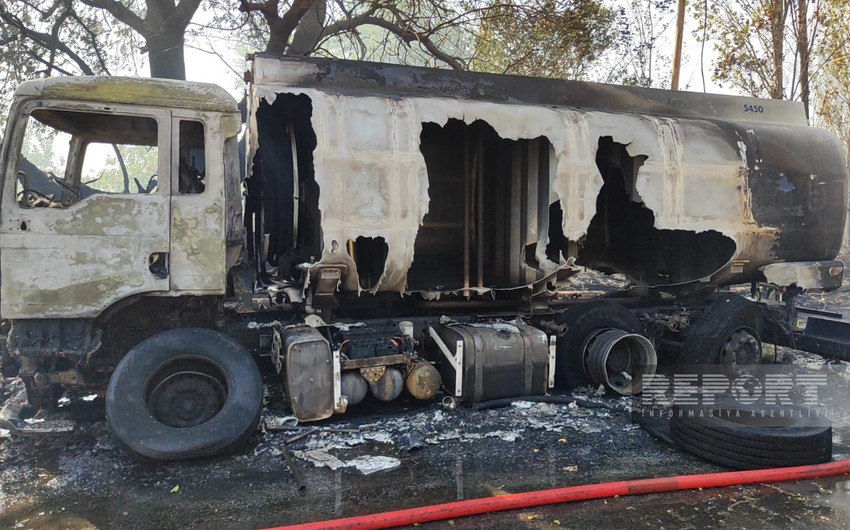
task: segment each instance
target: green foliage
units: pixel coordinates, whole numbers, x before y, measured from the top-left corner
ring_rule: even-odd
[[[815,98],[815,123],[833,131],[842,139],[847,150],[847,162],[850,167],[850,0],[828,0],[820,14],[823,31],[822,37],[815,49],[816,68],[812,73]]]
[[[704,31],[718,56],[712,76],[720,84],[736,88],[748,95],[781,99],[798,99],[802,91],[800,68],[803,56],[809,52],[813,43],[818,39],[820,6],[828,0],[806,1],[806,12],[798,13],[798,2],[788,0],[713,0],[692,4],[692,15],[700,22],[693,35],[701,40]],[[805,38],[806,48],[802,56],[798,45],[797,22],[802,15],[808,22],[808,33]]]
[[[720,0],[703,3],[694,3],[694,13],[700,22],[695,34],[700,39],[704,29],[708,38],[715,41],[714,47],[718,57],[712,77],[715,81],[732,85],[753,96],[768,97],[774,81],[772,62],[769,58],[773,54],[771,24],[771,7],[776,3],[772,0]]]
[[[31,118],[28,122],[22,146],[22,153],[25,158],[46,173],[52,173],[60,178],[64,176],[69,146],[70,136],[66,133],[62,133]]]
[[[616,12],[595,0],[539,0],[503,2],[492,0],[474,36],[474,53],[471,64],[473,70],[524,75],[570,78],[581,78],[585,76],[591,63],[597,59],[602,52],[614,44],[616,37],[615,29]]]
[[[137,192],[133,179],[137,179],[142,186],[146,186],[148,182],[157,172],[158,157],[157,156],[157,147],[129,145],[91,144],[87,147],[82,170],[82,183],[101,191],[112,193]],[[123,162],[129,181],[125,180],[125,175],[120,163]],[[119,160],[115,147],[120,154],[121,160]]]
[[[811,90],[812,123],[834,131],[850,150],[850,0],[811,0],[802,2],[790,0],[714,0],[701,4],[693,4],[692,12],[701,22],[694,34],[701,38],[703,30],[713,42],[718,59],[712,76],[716,81],[754,96],[806,101]]]

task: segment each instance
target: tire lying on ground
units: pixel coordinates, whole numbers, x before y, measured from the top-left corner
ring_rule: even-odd
[[[158,333],[135,346],[120,362],[111,377],[106,396],[107,419],[115,435],[130,449],[150,458],[166,460],[210,455],[232,449],[244,442],[256,428],[262,407],[262,382],[258,367],[248,352],[234,339],[212,330],[193,328],[181,328]]]
[[[771,407],[735,404],[712,407],[694,407],[674,406],[670,426],[670,436],[683,450],[715,463],[736,469],[758,469],[816,464],[830,461],[832,457],[832,431],[830,423],[824,416],[813,416],[814,410],[792,406],[775,407],[773,417],[769,417]]]

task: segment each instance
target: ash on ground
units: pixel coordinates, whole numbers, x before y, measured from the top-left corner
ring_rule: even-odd
[[[400,398],[389,409],[368,400],[344,415],[316,424],[294,426],[275,399],[264,410],[270,425],[290,429],[258,431],[239,453],[189,461],[157,462],[137,457],[117,444],[104,422],[103,399],[69,395],[57,413],[77,422],[73,434],[18,439],[0,431],[0,528],[253,528],[303,522],[487,496],[603,481],[719,471],[724,469],[688,455],[651,436],[632,421],[631,401],[586,388],[575,393],[571,404],[518,401],[506,407],[477,411],[461,406],[447,411],[438,400],[426,404]],[[620,521],[645,527],[772,526],[841,527],[850,521],[850,512],[838,509],[840,502],[850,506],[850,482],[835,480],[772,488],[759,486],[616,501],[603,501],[511,515],[485,521],[458,522],[457,528],[494,527],[541,528],[560,526],[559,516],[589,526]],[[775,351],[777,361],[829,372],[831,386],[842,389],[835,396],[846,396],[850,372],[844,363],[829,363],[817,356],[780,348]],[[846,285],[835,294],[802,296],[800,305],[833,311],[850,312],[850,288]],[[283,442],[314,428],[319,429],[288,446],[306,487],[299,490],[282,454]],[[836,452],[846,451],[850,438],[844,427],[835,430]],[[1,385],[5,399],[16,389],[9,379]],[[694,519],[694,513],[707,514],[705,519]]]

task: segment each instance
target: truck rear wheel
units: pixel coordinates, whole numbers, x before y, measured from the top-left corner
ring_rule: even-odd
[[[183,328],[161,332],[145,340],[130,350],[117,366],[110,380],[106,397],[107,419],[115,435],[132,450],[150,458],[166,460],[211,455],[233,448],[246,440],[257,426],[262,408],[262,382],[259,370],[251,356],[237,341],[216,331],[194,328]]]
[[[568,390],[593,383],[585,370],[583,354],[588,341],[601,330],[612,329],[621,330],[631,334],[643,335],[645,333],[643,325],[639,318],[623,306],[609,301],[593,301],[574,306],[557,316],[555,320],[558,324],[566,324],[568,329],[565,335],[559,338],[557,343],[556,376],[556,386]]]
[[[760,335],[763,328],[764,316],[760,306],[738,295],[732,294],[725,294],[718,297],[707,309],[700,320],[688,329],[678,364],[684,364],[700,366],[706,369],[717,369],[728,376],[733,377],[749,373],[761,362],[762,348]]]

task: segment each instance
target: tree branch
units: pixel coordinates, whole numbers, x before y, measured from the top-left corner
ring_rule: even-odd
[[[295,0],[283,16],[281,17],[278,11],[279,0],[267,0],[263,2],[250,2],[246,0],[240,0],[239,10],[246,13],[257,12],[261,13],[269,28],[270,37],[265,50],[270,53],[285,53],[290,37],[302,18],[310,8],[313,0]]]
[[[27,55],[28,55],[37,61],[48,66],[50,66],[46,60],[38,54],[28,48],[26,51]],[[64,75],[71,76],[75,74],[58,66],[54,65],[53,64],[52,68],[57,71]],[[47,72],[45,69],[45,73]]]
[[[147,30],[144,20],[126,6],[114,0],[78,0],[88,6],[105,10],[117,19],[138,33],[143,36],[147,36]]]
[[[75,11],[71,10],[70,15],[83,29],[88,35],[91,41],[93,49],[97,58],[101,71],[107,75],[111,75],[101,48],[97,43],[97,34],[85,23],[82,20]]]
[[[383,28],[395,35],[406,44],[416,41],[426,49],[433,56],[456,70],[466,70],[466,66],[456,58],[441,50],[430,38],[430,32],[412,30],[409,26],[403,26],[373,15],[374,11],[370,11],[365,14],[338,21],[326,27],[321,38],[323,39],[341,32],[353,30],[361,25],[371,25]]]
[[[86,75],[94,75],[94,72],[88,64],[77,54],[59,39],[53,35],[37,32],[24,25],[21,20],[8,12],[2,11],[0,14],[0,20],[4,21],[8,24],[15,27],[25,36],[49,50],[54,50],[59,51],[65,55],[80,68],[81,72]]]
[[[187,26],[188,24],[194,16],[202,0],[180,0],[175,9],[173,16],[183,22],[183,27]]]

